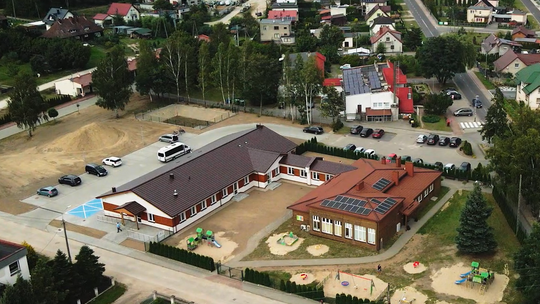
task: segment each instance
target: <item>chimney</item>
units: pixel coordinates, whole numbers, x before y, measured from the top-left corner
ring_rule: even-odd
[[[178,196],[177,190],[175,189],[173,194],[175,197]]]
[[[364,181],[360,181],[356,186],[356,190],[360,191],[361,190],[364,188]]]
[[[406,162],[405,165],[405,169],[407,173],[408,176],[413,177],[414,175],[414,163],[410,162]]]
[[[112,193],[116,193],[117,191],[116,187],[112,187]]]
[[[399,184],[399,171],[393,171],[392,174],[392,180],[395,184],[397,187]]]
[[[173,180],[174,178],[174,173],[171,172],[169,175],[170,179]]]
[[[401,156],[398,156],[396,160],[396,167],[401,167],[402,163],[402,161]]]
[[[381,159],[381,164],[385,165],[386,163],[386,157],[383,156]]]
[[[263,125],[259,123],[259,124],[256,125],[257,130],[258,129],[262,129],[263,127]]]

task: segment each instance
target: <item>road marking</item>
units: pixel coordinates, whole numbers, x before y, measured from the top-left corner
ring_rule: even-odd
[[[470,129],[481,128],[483,125],[483,123],[479,122],[460,122],[460,127],[463,129]]]

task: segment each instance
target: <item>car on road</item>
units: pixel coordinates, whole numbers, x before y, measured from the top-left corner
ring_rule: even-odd
[[[39,195],[51,197],[57,196],[59,192],[58,191],[55,187],[49,186],[48,187],[44,187],[37,190],[37,195]]]
[[[455,169],[456,168],[454,164],[450,163],[449,163],[447,164],[443,167],[444,172],[445,171],[451,171]]]
[[[179,139],[177,135],[173,134],[165,134],[161,136],[160,136],[158,140],[158,141],[162,142],[171,143],[177,142]]]
[[[469,172],[471,169],[471,164],[468,162],[464,162],[460,165],[459,169],[460,171]]]
[[[85,171],[86,173],[98,176],[98,177],[105,176],[109,173],[108,172],[103,166],[93,163],[90,163],[85,166]]]
[[[81,178],[77,176],[72,174],[68,174],[63,176],[58,179],[58,183],[60,184],[64,184],[74,186],[80,185],[82,182]]]
[[[364,151],[365,154],[369,156],[372,156],[376,154],[375,150],[373,149],[368,149]]]
[[[454,117],[455,116],[473,116],[473,110],[469,108],[460,108],[453,112]]]
[[[461,100],[462,98],[461,94],[456,91],[448,91],[447,94],[449,96],[453,99],[451,100]]]
[[[364,153],[366,149],[363,147],[358,147],[353,151],[356,153]]]
[[[356,148],[357,147],[353,144],[347,144],[343,149],[347,151],[354,151]]]
[[[118,167],[122,165],[122,161],[121,158],[116,157],[112,156],[113,157],[109,157],[102,160],[102,164],[105,165],[114,167]]]
[[[445,136],[441,136],[439,139],[438,144],[440,146],[447,146],[449,144],[450,140],[450,138]]]
[[[426,135],[419,135],[416,140],[416,143],[420,143],[422,144],[426,142],[428,138]]]
[[[383,137],[385,133],[386,132],[382,129],[376,129],[373,131],[372,138],[379,138],[379,139]]]
[[[373,129],[369,128],[362,128],[364,129],[360,132],[360,136],[363,137],[368,137],[373,134]]]
[[[422,164],[424,163],[423,159],[419,158],[417,158],[412,161],[413,163]]]
[[[483,106],[482,101],[480,100],[478,95],[476,95],[476,97],[471,100],[471,106],[472,106],[476,108],[482,108]]]
[[[435,134],[431,134],[428,136],[427,143],[429,145],[436,145],[438,143],[439,139],[439,135]]]
[[[460,146],[462,142],[461,138],[457,137],[452,137],[451,139],[450,137],[449,146],[452,147],[458,147]]]
[[[439,169],[442,169],[444,165],[443,164],[442,162],[437,162],[433,163],[434,166]]]
[[[320,126],[307,126],[309,127],[305,127],[303,130],[304,133],[308,133],[317,134],[315,135],[323,134],[324,132],[323,128]]]
[[[364,126],[358,125],[356,125],[350,128],[350,134],[355,134],[355,135],[360,133],[362,131],[363,127]]]

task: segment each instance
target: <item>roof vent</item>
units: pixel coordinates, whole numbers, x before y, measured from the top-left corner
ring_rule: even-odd
[[[117,191],[116,187],[112,187],[112,193],[116,193]]]
[[[174,179],[174,173],[170,173],[169,176],[171,180]]]
[[[177,190],[175,189],[173,194],[175,197],[178,196]]]

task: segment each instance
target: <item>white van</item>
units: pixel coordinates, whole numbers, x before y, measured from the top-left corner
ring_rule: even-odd
[[[192,151],[191,147],[185,144],[178,142],[162,148],[158,150],[157,157],[159,161],[163,162],[167,162],[186,154],[191,153]]]

